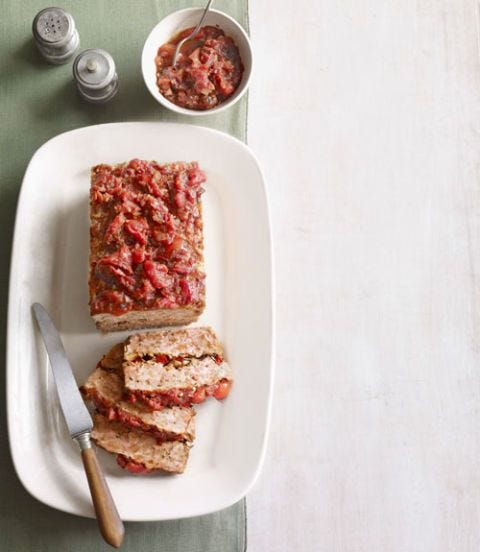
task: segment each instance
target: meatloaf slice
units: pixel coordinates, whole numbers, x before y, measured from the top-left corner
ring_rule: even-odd
[[[109,452],[117,454],[117,461],[121,467],[125,468],[134,473],[148,472],[158,470],[173,473],[184,473],[189,454],[189,444],[177,441],[167,441],[159,444],[155,438],[148,434],[129,428],[116,421],[110,421],[100,413],[95,413],[94,418],[94,425],[92,433],[92,438],[97,445]]]
[[[123,371],[125,388],[129,395],[128,399],[133,402],[140,401],[150,409],[157,410],[173,405],[189,405],[202,402],[209,395],[221,400],[227,396],[232,384],[232,375],[230,367],[223,358],[223,349],[212,329],[207,327],[176,330],[166,330],[136,335],[127,339],[124,346],[124,354]]]
[[[109,371],[97,367],[95,371],[91,374],[81,389],[83,394],[86,399],[93,401],[98,411],[104,415],[111,421],[116,420],[129,427],[139,429],[150,434],[156,438],[158,442],[169,440],[186,441],[193,441],[195,432],[195,413],[193,408],[176,406],[158,411],[149,411],[137,404],[133,404],[123,400],[123,379],[121,372]]]
[[[196,327],[192,328],[166,330],[162,330],[132,335],[124,342],[122,353],[125,362],[131,362],[137,360],[139,357],[161,355],[172,357],[182,356],[199,358],[206,355],[217,355],[223,358],[224,354],[223,348],[212,328],[208,327]]]

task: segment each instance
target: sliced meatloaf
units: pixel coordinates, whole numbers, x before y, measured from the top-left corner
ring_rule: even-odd
[[[167,441],[159,444],[155,438],[148,434],[128,427],[116,421],[110,421],[100,413],[95,413],[94,418],[94,425],[92,433],[92,438],[97,445],[109,452],[117,454],[117,461],[121,467],[125,468],[134,473],[148,472],[158,470],[173,473],[184,473],[189,454],[189,444],[177,441]]]
[[[123,378],[120,371],[107,371],[99,366],[89,377],[81,389],[83,396],[94,403],[98,411],[112,421],[118,421],[129,427],[139,429],[154,436],[159,442],[168,440],[187,441],[193,441],[195,434],[195,413],[193,408],[176,406],[158,411],[149,411],[139,405],[123,400]]]
[[[228,396],[232,383],[232,375],[230,367],[224,359],[223,349],[212,329],[207,327],[176,330],[165,330],[143,334],[138,334],[127,339],[124,346],[123,372],[125,389],[128,394],[128,400],[134,402],[138,401],[155,411],[172,405],[188,405],[202,402],[209,395],[221,400]]]

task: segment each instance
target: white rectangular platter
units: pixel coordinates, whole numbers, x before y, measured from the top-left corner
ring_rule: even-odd
[[[207,307],[197,325],[210,324],[222,340],[236,380],[230,396],[222,403],[212,399],[197,407],[197,436],[185,474],[177,476],[155,475],[134,476],[120,469],[111,455],[99,450],[99,457],[122,519],[131,521],[166,520],[205,514],[231,505],[245,495],[256,479],[263,459],[268,426],[272,384],[273,318],[272,262],[269,217],[263,177],[255,157],[243,143],[217,131],[196,126],[159,123],[118,123],[82,128],[57,136],[42,146],[34,155],[25,174],[18,206],[12,258],[9,304],[7,367],[8,421],[11,451],[18,476],[27,490],[40,501],[67,512],[92,518],[93,511],[77,445],[69,439],[59,407],[46,352],[32,317],[31,304],[40,301],[50,312],[61,333],[77,382],[81,384],[103,354],[126,333],[99,334],[89,316],[87,278],[89,239],[88,203],[90,166],[100,163],[116,163],[138,158],[163,162],[197,160],[208,176],[203,197],[207,283]]]

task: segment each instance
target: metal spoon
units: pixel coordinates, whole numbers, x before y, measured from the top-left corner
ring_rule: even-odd
[[[177,45],[174,55],[172,64],[173,68],[176,64],[179,53],[182,46],[188,41],[195,37],[199,31],[204,21],[209,10],[213,0],[209,0],[206,6],[201,18],[199,22],[192,33],[188,36],[180,41]]]

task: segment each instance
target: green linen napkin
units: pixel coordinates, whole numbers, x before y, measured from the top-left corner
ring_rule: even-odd
[[[184,0],[131,1],[123,0],[61,0],[54,4],[67,10],[73,15],[80,35],[80,49],[101,48],[111,53],[116,63],[119,80],[119,93],[110,103],[103,105],[89,105],[77,95],[72,78],[72,61],[62,67],[46,64],[36,51],[31,34],[31,25],[36,12],[51,4],[37,0],[0,0],[0,102],[1,108],[0,141],[0,307],[1,311],[0,356],[5,359],[5,340],[8,284],[8,268],[16,202],[25,169],[33,153],[46,141],[57,134],[79,127],[107,122],[150,120],[177,121],[214,127],[244,140],[246,136],[246,98],[222,114],[193,119],[176,115],[160,107],[146,89],[141,74],[140,57],[144,41],[155,24],[168,13],[193,5]],[[16,476],[8,451],[5,407],[0,413],[0,489],[0,551],[73,552],[108,550],[98,533],[95,521],[58,512],[38,502],[25,491]],[[246,549],[246,523],[245,500],[216,514],[176,521],[155,523],[127,523],[123,551],[198,552],[238,552]],[[217,0],[215,7],[230,14],[247,28],[247,0]],[[2,394],[5,388],[5,370],[0,371]]]

